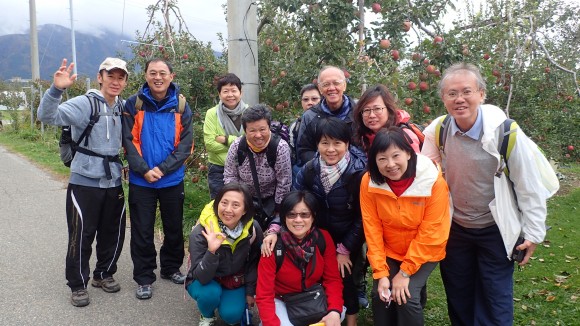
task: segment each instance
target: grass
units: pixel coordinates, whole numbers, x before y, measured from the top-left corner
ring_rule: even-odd
[[[514,325],[578,325],[577,318],[580,314],[577,302],[580,292],[580,245],[576,228],[580,202],[580,164],[574,163],[568,166],[562,166],[559,171],[567,177],[562,183],[560,193],[549,201],[547,224],[551,227],[543,244],[539,245],[531,262],[523,270],[514,272]],[[36,131],[24,130],[19,133],[14,133],[7,130],[0,132],[0,143],[11,151],[19,153],[42,167],[60,177],[66,177],[70,171],[61,164],[58,154],[58,146],[54,130],[50,129],[43,137]],[[202,209],[209,200],[206,181],[203,176],[198,180],[192,180],[193,171],[188,171],[185,183],[186,192],[184,220],[184,236],[188,235],[192,227],[196,222]],[[428,283],[428,302],[424,312],[426,325],[449,325],[446,307],[446,299],[438,268],[432,273]],[[359,317],[359,325],[373,325],[371,309],[361,310]]]

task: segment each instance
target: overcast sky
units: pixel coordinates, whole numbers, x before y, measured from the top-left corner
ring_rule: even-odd
[[[94,34],[98,34],[98,30],[104,27],[113,31],[127,35],[133,38],[136,30],[143,32],[148,22],[146,7],[157,2],[159,0],[73,0],[74,26],[76,31]],[[222,6],[228,0],[178,0],[178,6],[185,21],[190,31],[198,40],[206,42],[211,41],[213,50],[222,50],[218,40],[217,33],[222,33],[225,39],[227,35],[227,24]],[[0,35],[21,33],[25,33],[29,28],[30,21],[29,14],[29,0],[0,0]],[[70,0],[36,0],[36,7],[37,25],[50,24],[58,24],[70,28]]]

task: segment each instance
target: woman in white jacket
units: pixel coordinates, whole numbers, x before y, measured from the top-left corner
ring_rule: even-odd
[[[507,117],[502,110],[492,105],[483,105],[486,92],[486,85],[478,69],[471,64],[459,63],[451,66],[444,73],[439,86],[440,96],[451,118],[443,131],[440,124],[445,117],[439,117],[424,131],[426,139],[421,153],[442,164],[453,201],[454,210],[446,257],[441,263],[441,272],[447,296],[449,316],[453,325],[511,325],[513,321],[513,275],[514,266],[511,256],[516,241],[520,235],[526,240],[516,248],[527,251],[520,265],[526,264],[539,243],[543,241],[545,234],[546,199],[551,195],[542,184],[542,179],[534,161],[539,154],[532,141],[518,128],[515,143],[509,157],[509,177],[504,173],[498,147],[498,136]],[[447,132],[444,146],[437,146],[438,132]]]

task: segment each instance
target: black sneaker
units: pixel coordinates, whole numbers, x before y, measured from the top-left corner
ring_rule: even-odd
[[[88,292],[86,289],[81,289],[79,290],[73,291],[71,297],[71,304],[74,306],[78,307],[82,307],[87,306],[90,302]]]
[[[152,286],[148,284],[146,285],[139,285],[136,291],[136,297],[141,300],[150,299],[152,296]]]
[[[164,279],[168,279],[172,281],[173,283],[178,284],[184,284],[186,277],[186,276],[179,271],[169,275],[165,274],[160,274],[161,278]]]
[[[93,278],[91,283],[93,287],[102,288],[103,290],[104,291],[108,293],[112,293],[120,291],[120,286],[118,282],[112,277],[108,277],[104,279],[101,279]]]

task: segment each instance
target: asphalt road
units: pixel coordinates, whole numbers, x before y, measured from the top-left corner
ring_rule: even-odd
[[[0,325],[197,325],[199,316],[195,303],[180,286],[159,278],[153,285],[153,297],[148,300],[139,300],[135,298],[136,283],[132,280],[132,265],[129,248],[130,238],[129,222],[126,232],[126,239],[115,276],[121,285],[121,292],[110,294],[89,285],[90,305],[80,308],[70,305],[70,291],[66,284],[64,268],[67,242],[65,207],[66,183],[55,179],[26,160],[0,146]],[[95,266],[94,257],[94,246],[91,267]]]

